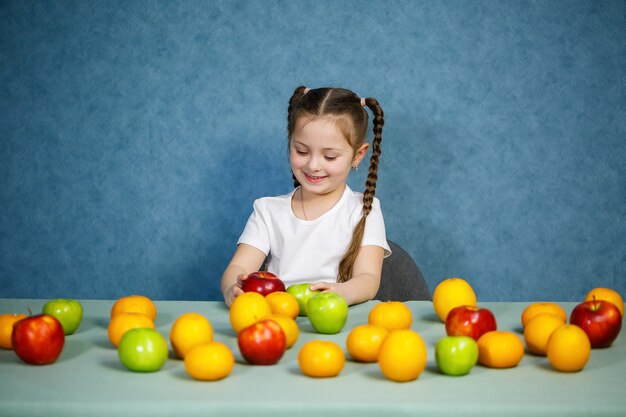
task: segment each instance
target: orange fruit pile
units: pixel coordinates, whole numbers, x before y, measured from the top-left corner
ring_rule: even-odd
[[[246,292],[236,297],[230,306],[229,317],[233,329],[237,334],[243,329],[261,320],[266,318],[272,313],[270,305],[266,299],[261,294],[254,292]]]
[[[378,325],[368,324],[362,324],[352,329],[347,336],[346,343],[347,350],[353,360],[360,362],[376,362],[378,359],[378,355],[383,342],[389,333],[386,328]]]
[[[526,325],[524,329],[524,339],[530,352],[537,355],[545,355],[547,347],[548,340],[553,331],[562,326],[565,325],[565,320],[560,316],[549,313],[542,313],[533,317]]]

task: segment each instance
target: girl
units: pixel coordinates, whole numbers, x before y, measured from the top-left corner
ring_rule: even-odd
[[[267,257],[268,271],[274,273],[288,286],[298,283],[312,282],[311,290],[331,291],[342,295],[350,305],[370,300],[376,295],[379,287],[383,258],[390,255],[380,204],[375,195],[382,129],[384,122],[382,109],[374,98],[360,98],[349,90],[334,88],[309,89],[302,86],[296,89],[290,100],[288,110],[288,148],[295,189],[287,195],[262,198],[255,201],[253,211],[238,242],[237,250],[222,276],[221,287],[225,301],[229,305],[242,292],[241,284],[251,272],[258,271]],[[374,136],[365,193],[354,192],[345,184],[350,170],[356,170],[369,149],[366,137],[368,118],[365,105],[373,112]]]

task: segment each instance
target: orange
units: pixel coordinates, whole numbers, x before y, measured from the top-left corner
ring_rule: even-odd
[[[117,347],[122,337],[126,331],[136,328],[155,328],[154,322],[146,316],[142,314],[128,313],[118,313],[111,320],[108,327],[108,336],[111,343],[116,347]]]
[[[521,323],[523,328],[525,328],[528,322],[534,317],[539,314],[545,313],[549,313],[557,316],[562,318],[563,322],[567,321],[567,314],[563,308],[558,304],[551,302],[537,302],[527,306],[522,313],[521,318]]]
[[[477,302],[476,296],[472,288],[468,282],[460,278],[449,278],[440,282],[435,288],[433,295],[433,305],[435,312],[442,322],[445,322],[449,311],[456,307],[464,305],[475,306]]]
[[[267,301],[261,294],[254,292],[246,292],[236,297],[230,307],[229,314],[230,321],[233,328],[236,333],[264,318],[268,317],[271,313],[271,309],[270,305]]]
[[[285,335],[286,341],[286,349],[291,348],[295,344],[298,339],[299,335],[299,328],[295,320],[292,318],[283,314],[272,314],[266,318],[275,321],[282,329]]]
[[[356,327],[351,330],[346,340],[346,344],[347,350],[353,360],[361,362],[377,362],[379,352],[383,342],[387,336],[389,332],[385,327],[371,324],[364,324]]]
[[[28,317],[23,314],[2,314],[0,317],[0,347],[4,349],[12,349],[12,337],[13,325],[18,321]]]
[[[281,314],[288,316],[295,320],[299,313],[299,305],[297,299],[291,294],[286,292],[282,292],[274,292],[269,294],[265,297],[270,306],[272,313]]]
[[[196,345],[187,352],[184,359],[184,365],[188,374],[195,379],[205,381],[212,381],[222,379],[229,375],[233,368],[235,360],[231,350],[224,344],[220,342],[210,342],[202,344]]]
[[[381,326],[390,331],[400,329],[410,329],[412,322],[412,314],[409,308],[403,303],[399,301],[390,301],[377,304],[370,310],[368,317],[368,322],[369,324]]]
[[[184,358],[187,352],[197,345],[207,343],[213,341],[213,329],[208,319],[200,314],[192,312],[188,312],[178,317],[175,321],[170,331],[170,342],[175,353],[180,358]]]
[[[378,355],[378,361],[380,369],[384,376],[392,381],[403,382],[414,380],[422,373],[426,366],[427,358],[427,349],[420,335],[413,330],[407,329],[403,329],[390,332],[383,342]]]
[[[575,325],[564,325],[553,332],[548,341],[547,352],[548,359],[554,369],[564,372],[573,372],[580,371],[586,364],[590,356],[591,350],[591,345],[588,337],[584,331],[579,327]]]
[[[508,368],[516,366],[521,360],[524,354],[524,345],[520,338],[515,333],[507,331],[491,331],[484,334],[478,339],[479,355],[479,363],[487,367],[494,368]]]
[[[157,312],[155,304],[147,297],[139,295],[133,295],[120,298],[114,304],[111,310],[111,318],[120,313],[129,313],[142,314],[146,316],[154,322],[156,318]]]
[[[607,288],[598,287],[591,290],[585,297],[584,301],[591,301],[595,297],[596,300],[601,300],[610,302],[614,304],[619,310],[623,318],[624,315],[624,302],[620,294],[615,291],[611,289]]]
[[[546,355],[547,342],[552,332],[565,324],[565,319],[550,313],[542,313],[533,317],[526,325],[524,329],[524,338],[529,352],[538,355]]]
[[[299,367],[303,374],[312,377],[333,377],[338,375],[345,365],[346,360],[344,352],[339,345],[332,341],[318,340],[313,340],[304,344],[300,350],[298,356]]]

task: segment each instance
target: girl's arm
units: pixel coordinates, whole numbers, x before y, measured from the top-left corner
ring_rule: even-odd
[[[335,292],[344,297],[349,305],[356,304],[370,300],[375,296],[378,291],[380,283],[384,251],[383,247],[366,245],[361,247],[354,264],[352,278],[346,282],[338,283],[319,282],[312,285],[310,290],[319,290]]]
[[[221,289],[225,302],[229,307],[237,296],[243,293],[241,289],[241,282],[246,278],[248,274],[259,270],[266,256],[262,251],[252,246],[243,243],[238,245],[236,252],[224,272],[221,279]]]

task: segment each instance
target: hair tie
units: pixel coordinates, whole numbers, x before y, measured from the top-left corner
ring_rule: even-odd
[[[366,105],[366,98],[360,98],[360,103],[362,107],[365,107]]]
[[[310,90],[311,89],[307,87],[307,89],[306,87],[303,93],[303,95],[307,94]]]

